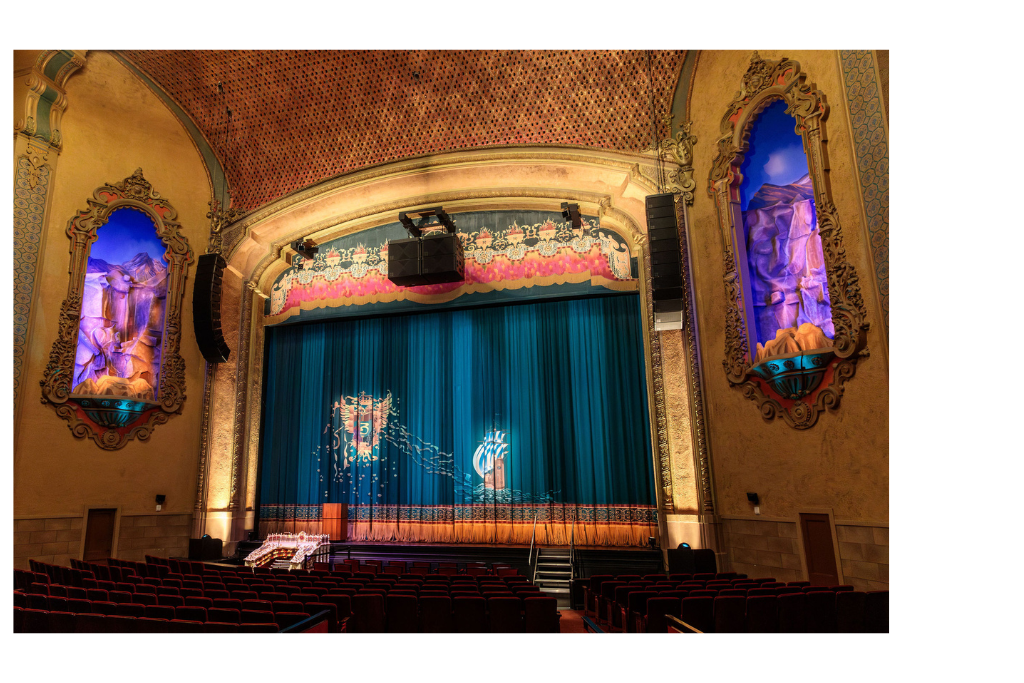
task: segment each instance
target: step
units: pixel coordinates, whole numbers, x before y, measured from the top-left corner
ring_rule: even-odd
[[[546,579],[538,579],[534,582],[536,586],[544,587],[563,588],[568,591],[570,584],[570,580]]]
[[[545,567],[560,568],[564,568],[568,571],[572,564],[565,562],[538,562],[537,567],[540,568]]]

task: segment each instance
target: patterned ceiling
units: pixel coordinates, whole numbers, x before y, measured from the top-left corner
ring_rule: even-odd
[[[121,53],[175,99],[197,124],[224,165],[235,206],[248,211],[327,178],[373,165],[418,155],[493,145],[530,144],[574,145],[639,152],[651,143],[650,97],[647,52],[638,51],[125,51]],[[651,52],[651,68],[658,118],[669,113],[684,51]]]

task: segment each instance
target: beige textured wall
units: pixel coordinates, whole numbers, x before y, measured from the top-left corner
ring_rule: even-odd
[[[745,492],[757,492],[761,498],[761,515],[795,520],[801,508],[832,508],[836,520],[888,522],[888,377],[881,352],[858,363],[856,376],[847,383],[839,412],[822,415],[813,429],[797,431],[780,420],[769,423],[762,420],[754,403],[729,386],[721,365],[725,346],[725,308],[722,243],[714,201],[706,192],[708,174],[720,134],[720,121],[738,90],[750,59],[750,51],[709,51],[700,53],[688,114],[698,140],[693,153],[698,190],[691,213],[693,275],[695,282],[718,513],[754,517]],[[872,272],[863,234],[852,154],[835,51],[760,51],[763,59],[776,60],[784,56],[799,61],[810,82],[823,91],[830,105],[827,127],[832,189],[843,230],[847,256],[857,269],[864,293],[870,291]],[[864,296],[873,329],[881,325],[871,296]],[[868,349],[877,337],[868,331]]]
[[[183,233],[197,256],[205,251],[208,232],[206,214],[211,193],[201,158],[185,130],[164,104],[110,54],[90,51],[87,64],[69,80],[67,91],[68,107],[62,123],[64,146],[52,188],[52,201],[34,304],[36,314],[30,334],[14,468],[14,518],[23,518],[81,518],[89,507],[119,507],[124,520],[136,515],[190,516],[193,508],[203,382],[203,361],[195,343],[191,315],[195,263],[190,265],[183,304],[181,355],[185,362],[186,396],[183,413],[156,427],[148,442],[132,441],[119,451],[103,451],[91,440],[76,439],[51,406],[40,403],[38,385],[57,334],[59,308],[67,292],[70,242],[64,232],[69,220],[86,205],[94,189],[106,183],[119,182],[141,166],[147,180],[176,208]],[[16,538],[16,557],[26,557],[17,545],[33,546],[31,536]],[[162,513],[155,513],[155,494],[167,495]],[[170,525],[187,542],[187,523]]]

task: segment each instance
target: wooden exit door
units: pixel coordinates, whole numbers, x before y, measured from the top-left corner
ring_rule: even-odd
[[[83,558],[85,562],[104,560],[111,557],[111,553],[115,521],[116,509],[91,509],[88,513]]]
[[[834,548],[830,521],[828,514],[818,514],[800,513],[800,520],[807,566],[808,576],[811,585],[820,586],[832,586],[840,584],[836,565]]]

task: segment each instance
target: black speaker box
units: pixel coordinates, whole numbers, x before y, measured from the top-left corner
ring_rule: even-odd
[[[193,323],[197,344],[206,362],[215,363],[228,361],[230,350],[222,336],[220,313],[222,279],[226,261],[218,254],[205,254],[198,257],[193,295]]]
[[[675,196],[671,193],[646,196],[646,210],[648,233],[648,240],[651,257],[652,296],[655,302],[665,302],[681,300],[683,295],[681,265],[680,238],[676,215]],[[671,308],[677,307],[673,303],[667,305]]]
[[[398,286],[417,286],[425,283],[422,277],[421,268],[421,247],[420,240],[416,238],[391,241],[388,245],[388,279]]]
[[[464,281],[464,258],[461,240],[455,234],[443,234],[439,235],[430,235],[422,238],[422,274],[425,281],[431,284],[436,283],[459,282]]]

